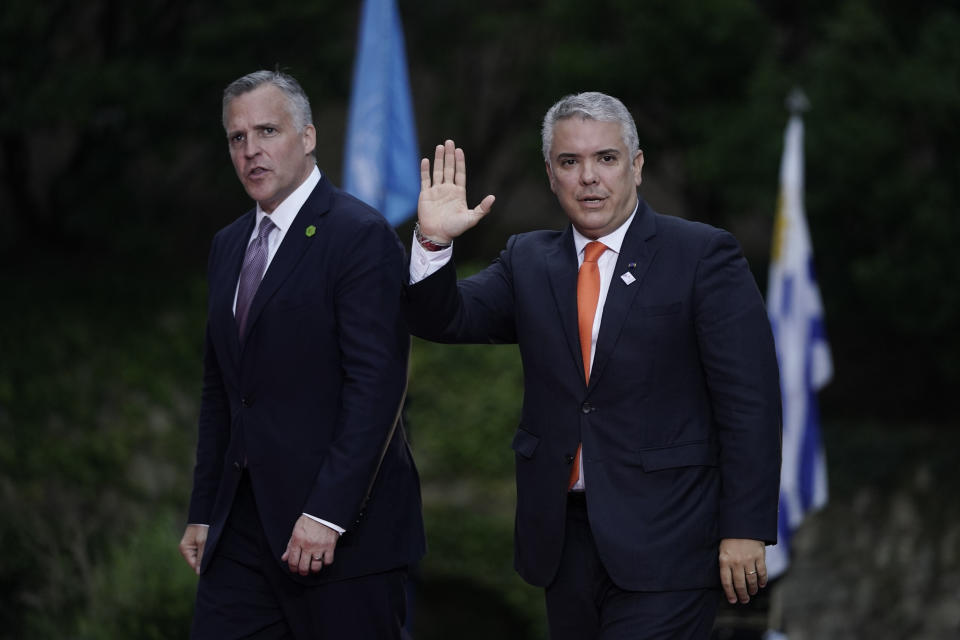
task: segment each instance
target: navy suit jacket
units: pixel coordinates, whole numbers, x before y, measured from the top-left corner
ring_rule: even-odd
[[[306,579],[291,573],[291,578],[308,582],[327,581],[378,572],[414,563],[425,550],[418,477],[400,424],[386,452],[368,504],[362,503],[404,392],[410,339],[399,309],[403,292],[403,249],[394,231],[379,213],[335,187],[324,176],[299,211],[270,264],[250,306],[246,336],[239,336],[232,308],[241,265],[256,218],[251,210],[215,235],[208,265],[209,304],[196,466],[188,522],[210,524],[201,570],[208,568],[229,513],[244,462],[249,473],[262,525],[273,554],[279,564],[296,520],[305,512],[348,529],[337,544],[334,563]]]
[[[589,518],[598,551],[613,581],[623,589],[659,591],[719,586],[718,545],[721,538],[751,538],[771,543],[776,541],[780,454],[780,396],[776,355],[764,304],[737,241],[724,230],[655,213],[642,200],[624,240],[605,303],[589,384],[585,383],[577,327],[576,287],[578,264],[571,230],[532,232],[511,237],[497,261],[483,271],[457,284],[453,263],[407,289],[407,315],[413,334],[439,342],[518,342],[525,376],[521,421],[513,441],[516,463],[517,507],[515,531],[515,567],[533,585],[548,586],[557,571],[563,545],[567,484],[575,451],[581,440]]]

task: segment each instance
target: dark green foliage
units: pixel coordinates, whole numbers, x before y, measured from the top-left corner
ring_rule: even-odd
[[[523,583],[513,570],[513,527],[515,500],[512,439],[519,421],[522,381],[518,349],[512,345],[437,345],[414,339],[407,413],[413,449],[421,475],[429,551],[420,568],[424,584],[462,581],[466,575],[475,586],[498,595],[491,605],[502,607],[526,626],[538,630],[538,637],[545,633],[541,591]],[[437,607],[467,608],[457,593],[429,595],[429,585],[422,601],[426,633],[437,625],[430,622],[430,615],[442,617]],[[494,634],[498,620],[476,620],[471,626],[478,633]],[[439,630],[428,638],[450,637]]]
[[[167,563],[150,555],[164,548],[124,550],[130,546],[149,547],[159,540],[153,524],[166,522],[165,549],[176,556],[177,534],[169,532],[171,520],[180,523],[189,486],[196,408],[195,397],[203,305],[198,278],[165,283],[143,280],[121,270],[89,269],[80,277],[65,264],[27,280],[5,277],[1,283],[12,313],[4,314],[0,342],[0,457],[0,536],[5,548],[0,573],[5,595],[0,605],[0,637],[58,637],[89,606],[130,616],[107,597],[119,585],[107,571],[134,571],[124,562]],[[126,586],[112,594],[118,597],[144,596],[142,606],[158,612],[171,605],[149,601],[149,593]],[[139,588],[148,589],[150,583],[141,581]],[[106,625],[113,619],[96,617]],[[135,634],[116,637],[151,637]]]
[[[193,608],[193,597],[197,577],[186,567],[174,543],[182,533],[181,519],[164,516],[145,520],[129,535],[123,537],[123,544],[111,548],[106,560],[94,568],[88,604],[77,622],[77,637],[86,640],[111,640],[121,638],[135,638],[147,640],[162,640],[188,637]]]
[[[191,477],[205,305],[202,276],[211,235],[250,205],[229,165],[220,124],[220,93],[225,83],[253,69],[280,66],[297,76],[313,99],[320,168],[339,182],[357,15],[356,3],[217,3],[170,0],[65,2],[6,1],[0,19],[0,498],[0,637],[183,638],[195,579],[176,553]],[[822,395],[824,417],[858,423],[872,417],[957,427],[946,401],[960,382],[960,260],[960,155],[960,9],[952,2],[680,0],[597,0],[588,6],[571,0],[498,0],[470,5],[443,0],[401,1],[422,152],[450,136],[465,148],[470,162],[470,204],[491,191],[499,197],[493,214],[457,244],[459,261],[493,259],[510,233],[565,224],[544,178],[538,126],[545,110],[564,93],[595,89],[621,96],[636,117],[646,161],[642,192],[657,210],[726,226],[738,235],[760,283],[765,282],[788,90],[797,85],[807,92],[807,209],[837,375]],[[422,567],[425,612],[431,609],[431,585],[471,584],[470,593],[491,595],[534,636],[543,635],[540,593],[520,583],[511,569],[513,474],[509,443],[518,420],[521,375],[515,346],[440,346],[414,341],[408,418],[423,479],[430,552]],[[869,460],[894,462],[901,443],[860,429],[840,440],[825,432],[838,499],[859,483],[887,484]],[[907,436],[911,450],[927,451],[938,439]],[[923,514],[936,514],[937,491],[930,492]],[[930,472],[938,478],[946,463],[935,458]]]

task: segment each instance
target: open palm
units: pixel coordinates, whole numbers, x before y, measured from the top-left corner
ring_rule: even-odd
[[[421,188],[418,205],[418,217],[421,233],[434,242],[447,244],[473,226],[490,211],[495,199],[494,195],[488,195],[474,208],[468,208],[466,198],[466,179],[465,158],[462,149],[455,147],[453,140],[448,140],[442,145],[437,145],[431,174],[430,162],[428,158],[421,159]]]

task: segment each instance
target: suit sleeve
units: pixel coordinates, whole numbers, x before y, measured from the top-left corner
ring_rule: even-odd
[[[338,417],[332,444],[321,465],[303,511],[350,530],[357,520],[363,499],[394,421],[405,388],[409,340],[400,309],[404,278],[403,250],[393,230],[383,220],[366,226],[354,235],[352,246],[345,247],[335,287],[335,314],[343,379]]]
[[[188,523],[209,524],[221,476],[223,460],[229,439],[230,411],[220,367],[208,326],[205,335],[203,357],[203,373],[196,456],[193,486],[188,514]],[[217,244],[215,239],[208,263],[212,266],[216,258]]]
[[[515,323],[514,291],[511,264],[519,235],[508,239],[507,247],[491,265],[474,275],[458,282],[453,259],[429,277],[407,287],[404,308],[406,318],[412,334],[431,341],[445,343],[513,343],[517,341]]]
[[[778,368],[772,334],[763,301],[737,241],[727,232],[717,231],[709,240],[699,262],[695,284],[695,321],[700,354],[709,392],[714,423],[718,431],[722,483],[719,529],[720,537],[758,539],[770,544],[776,542],[781,454],[781,418]]]

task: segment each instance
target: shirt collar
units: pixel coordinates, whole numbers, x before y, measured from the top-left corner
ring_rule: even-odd
[[[604,236],[597,239],[605,245],[608,249],[619,254],[624,239],[627,231],[638,210],[639,202],[639,198],[637,204],[628,219],[612,232]],[[586,245],[592,240],[583,235],[574,227],[572,228],[577,256],[581,256]]]
[[[321,178],[321,173],[315,164],[313,169],[304,182],[276,207],[270,215],[271,220],[282,233],[289,228],[297,214]],[[266,214],[257,202],[255,228],[258,229],[261,221]]]

